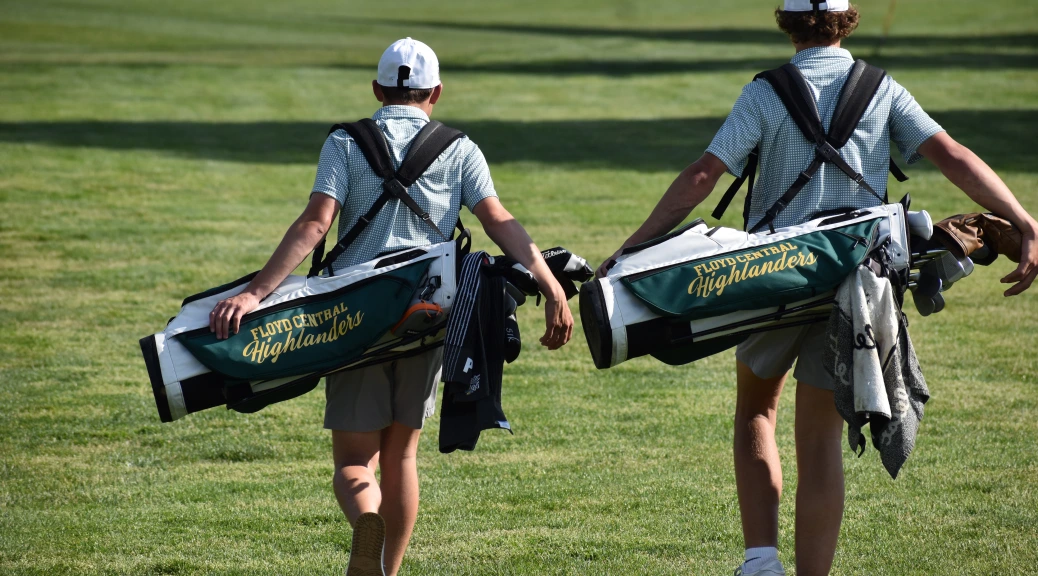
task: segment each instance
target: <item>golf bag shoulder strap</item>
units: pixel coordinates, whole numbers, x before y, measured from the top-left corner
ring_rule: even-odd
[[[384,136],[375,121],[369,118],[365,118],[353,123],[336,124],[330,129],[329,134],[341,129],[347,132],[352,138],[364,156],[368,164],[376,174],[385,180],[392,178],[395,172],[389,148]]]
[[[812,91],[799,69],[794,64],[786,64],[779,68],[761,73],[755,79],[763,79],[771,85],[805,138],[815,144],[815,157],[810,165],[800,173],[791,186],[767,211],[751,232],[755,232],[766,226],[772,229],[772,222],[809,182],[825,162],[832,163],[862,188],[882,202],[886,201],[865,181],[864,176],[856,171],[841,157],[839,150],[847,143],[874,97],[886,75],[885,71],[858,59],[852,67],[844,84],[830,123],[829,131],[825,133]],[[899,180],[903,174],[898,170],[896,176]]]
[[[464,136],[462,132],[436,121],[429,121],[414,138],[399,169],[394,170],[388,144],[379,126],[372,119],[363,119],[353,123],[335,124],[328,133],[343,129],[352,137],[371,168],[383,179],[383,191],[370,208],[325,256],[325,241],[324,237],[314,249],[309,276],[314,276],[330,266],[366,228],[388,201],[397,199],[434,230],[445,242],[449,238],[433,223],[431,218],[408,193],[407,189],[417,181],[440,155],[453,143]]]
[[[745,166],[740,176],[735,179],[726,191],[710,216],[719,221],[744,182],[748,181],[747,193],[743,211],[744,229],[748,222],[750,202],[752,195],[755,176],[759,161],[759,146],[753,149],[747,158]]]
[[[819,114],[814,96],[805,78],[795,65],[788,63],[781,67],[760,73],[755,79],[762,79],[768,82],[772,87],[795,123],[808,141],[820,144],[826,141],[826,134]]]
[[[870,65],[863,60],[856,60],[841,91],[840,97],[834,111],[827,137],[831,145],[838,149],[842,148],[850,138],[863,117],[869,105],[874,98],[887,74],[883,69]]]
[[[403,184],[408,187],[418,180],[438,157],[455,141],[466,135],[461,131],[447,126],[437,121],[430,121],[414,138],[406,156],[396,174],[397,179]]]

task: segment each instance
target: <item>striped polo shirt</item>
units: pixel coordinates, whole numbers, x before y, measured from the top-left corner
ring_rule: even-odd
[[[814,145],[804,137],[770,84],[762,79],[746,85],[728,117],[706,150],[722,161],[732,175],[740,175],[751,151],[760,146],[760,174],[755,184],[750,208],[749,227],[753,227],[794,182],[799,174],[811,164],[815,154]],[[907,90],[888,75],[884,80],[852,136],[839,153],[849,165],[864,176],[869,185],[881,196],[886,193],[891,140],[895,143],[909,165],[922,158],[917,149],[924,141],[943,130],[917,103]],[[879,205],[879,200],[852,181],[836,166],[826,162],[811,181],[773,222],[777,228],[803,223],[819,212],[841,208],[859,208]],[[805,77],[814,94],[823,125],[827,131],[844,83],[854,62],[848,50],[832,47],[817,47],[800,51],[790,60]]]
[[[444,234],[450,235],[463,205],[471,211],[481,201],[496,194],[487,163],[479,147],[466,136],[450,145],[408,191],[422,209],[426,211]],[[382,179],[372,169],[351,136],[341,129],[329,135],[322,149],[312,193],[321,193],[335,198],[340,206],[338,238],[342,238],[382,193]],[[387,203],[356,240],[332,265],[335,270],[372,260],[384,252],[416,247],[443,241],[440,237],[399,201],[394,200]],[[371,117],[381,129],[388,143],[395,168],[399,169],[413,139],[430,118],[415,106],[383,106]]]

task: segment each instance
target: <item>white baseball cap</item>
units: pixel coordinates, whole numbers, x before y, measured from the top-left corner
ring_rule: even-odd
[[[849,10],[849,0],[785,0],[783,10],[790,12],[808,12],[815,11],[842,12]]]
[[[381,57],[378,66],[377,83],[382,86],[417,89],[428,89],[436,87],[440,84],[438,57],[429,46],[419,41],[408,37],[395,42],[387,48]]]

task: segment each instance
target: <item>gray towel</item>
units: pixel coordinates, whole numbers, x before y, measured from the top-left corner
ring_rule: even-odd
[[[848,424],[848,442],[860,458],[867,445],[861,429],[868,422],[873,444],[878,450],[885,468],[894,479],[914,447],[915,439],[929,394],[907,331],[907,321],[897,306],[889,279],[879,277],[868,267],[860,266],[839,287],[827,330],[827,346],[823,360],[826,370],[834,377],[836,409]]]

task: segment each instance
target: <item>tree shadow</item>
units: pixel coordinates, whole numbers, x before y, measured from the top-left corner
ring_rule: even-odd
[[[594,168],[676,172],[701,155],[724,119],[720,117],[634,120],[455,121],[445,118],[444,122],[463,130],[479,145],[491,163],[525,163],[582,168]],[[53,122],[0,122],[0,142],[41,144],[46,146],[119,150],[149,150],[181,157],[268,164],[316,164],[323,141],[333,121],[311,122],[191,122],[169,121],[129,122],[107,121],[61,121]],[[1033,142],[1038,131],[1038,110],[956,110],[932,114],[958,140],[969,146],[997,170],[1036,172],[1038,168],[1027,142]]]
[[[599,28],[563,25],[519,24],[510,23],[426,21],[351,18],[350,23],[367,22],[372,24],[411,28],[415,27],[478,32],[491,32],[559,36],[567,38],[626,38],[639,40],[770,45],[789,45],[788,37],[777,29],[741,28],[698,29],[622,28]],[[952,49],[1005,47],[1038,49],[1038,33],[1018,33],[1001,35],[890,35],[883,41],[886,48],[932,48],[936,50]],[[856,33],[847,40],[853,44],[877,43],[881,37],[873,34]]]
[[[445,62],[440,65],[444,71],[454,73],[478,73],[523,74],[547,76],[558,75],[598,75],[620,77],[666,74],[745,71],[751,78],[754,73],[778,67],[789,60],[785,57],[771,58],[718,59],[690,60],[603,60],[595,59],[531,61],[527,62],[491,62],[485,63]],[[866,53],[855,54],[865,58],[871,63],[889,70],[920,69],[970,69],[979,70],[1002,69],[1027,69],[1038,68],[1038,55],[990,53],[948,53],[923,57],[916,55],[893,55],[882,53],[878,56]],[[332,65],[337,68],[369,70],[370,66],[351,65]]]

